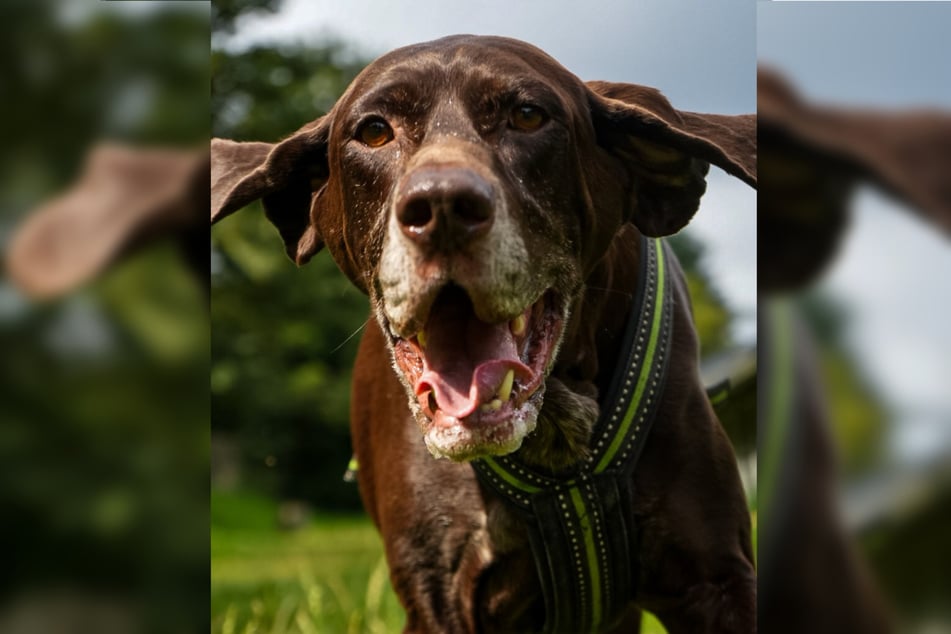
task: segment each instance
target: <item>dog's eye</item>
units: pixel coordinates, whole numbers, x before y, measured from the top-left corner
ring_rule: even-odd
[[[369,147],[374,148],[381,147],[393,139],[394,135],[392,128],[384,121],[380,119],[373,119],[366,122],[359,127],[356,137],[363,143]]]
[[[548,119],[547,113],[539,107],[531,105],[521,105],[514,108],[510,116],[510,123],[513,128],[523,131],[530,132],[539,129]]]

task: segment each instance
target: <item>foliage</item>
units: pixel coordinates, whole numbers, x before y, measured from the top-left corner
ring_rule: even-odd
[[[277,13],[282,4],[282,0],[214,0],[211,4],[211,22],[213,31],[218,32],[222,31],[230,33],[235,31],[235,23],[240,16],[249,13]]]
[[[701,356],[706,356],[722,350],[731,343],[729,336],[729,325],[732,317],[720,293],[704,267],[704,258],[705,248],[703,244],[684,233],[680,233],[668,239],[685,273],[692,304],[694,319],[701,345]]]
[[[928,491],[904,489],[902,497],[902,511],[890,513],[864,535],[861,543],[884,594],[892,604],[906,631],[945,631],[951,619],[951,605],[948,601],[948,576],[946,563],[951,560],[951,542],[948,538],[947,528],[951,523],[951,466],[946,463],[931,471]]]
[[[284,254],[280,239],[259,210],[252,208],[217,228],[213,239],[219,260],[212,287],[212,345],[211,392],[214,433],[234,437],[243,452],[244,484],[283,497],[305,499],[324,506],[358,508],[356,492],[340,480],[350,454],[348,420],[350,374],[361,329],[369,313],[366,298],[338,271],[329,256],[321,254],[306,267],[297,270]]]
[[[197,631],[205,613],[201,600],[207,548],[208,399],[206,390],[208,333],[200,293],[189,273],[169,250],[160,250],[131,260],[125,268],[103,279],[93,291],[54,305],[31,308],[0,327],[0,344],[5,361],[0,367],[0,455],[4,476],[0,481],[0,501],[7,519],[1,531],[4,541],[18,545],[6,558],[9,582],[35,588],[82,583],[87,592],[113,592],[141,603],[152,625],[179,631]],[[140,301],[145,286],[156,290],[154,303]]]
[[[0,39],[0,69],[6,98],[2,104],[4,151],[0,156],[0,187],[9,190],[22,188],[18,178],[27,170],[36,177],[36,186],[56,187],[71,179],[78,160],[90,145],[104,137],[131,142],[179,145],[200,142],[207,138],[208,18],[194,11],[163,10],[135,18],[108,11],[93,12],[87,19],[69,29],[57,25],[52,2],[4,3],[0,16],[5,24],[17,24]]]
[[[274,48],[254,48],[238,53],[214,50],[211,57],[212,67],[211,100],[213,135],[238,140],[277,141],[304,124],[327,112],[352,79],[367,62],[348,50],[342,43],[331,40],[318,46],[286,45]]]

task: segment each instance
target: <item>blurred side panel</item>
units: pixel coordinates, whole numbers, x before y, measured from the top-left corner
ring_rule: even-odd
[[[947,573],[951,552],[951,380],[951,340],[945,319],[951,308],[947,271],[951,270],[951,42],[945,37],[951,14],[948,3],[766,3],[758,3],[758,114],[759,136],[758,258],[761,334],[759,352],[759,587],[760,627],[766,632],[951,632],[951,578]]]
[[[205,632],[208,627],[209,422],[208,373],[208,233],[201,222],[207,214],[210,8],[206,2],[102,2],[90,0],[31,2],[16,0],[0,4],[0,135],[0,235],[5,269],[0,288],[0,538],[6,546],[0,581],[0,632]]]

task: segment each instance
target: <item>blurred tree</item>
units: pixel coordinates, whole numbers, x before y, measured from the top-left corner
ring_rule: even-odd
[[[882,515],[874,525],[865,528],[862,542],[885,593],[897,613],[905,631],[916,632],[946,632],[951,621],[951,604],[948,600],[949,577],[947,564],[951,559],[951,542],[948,538],[947,528],[951,523],[951,465],[946,462],[931,469],[925,486],[919,481],[904,488],[890,511]]]
[[[195,96],[207,95],[208,77],[208,18],[195,11],[154,11],[137,17],[105,11],[93,12],[73,28],[62,28],[53,3],[4,2],[0,17],[4,24],[17,24],[0,39],[0,75],[5,96],[0,121],[5,150],[0,156],[0,189],[19,192],[27,198],[21,175],[34,174],[25,184],[34,186],[33,199],[39,188],[60,187],[73,177],[78,160],[92,143],[107,138],[136,143],[175,145],[199,143],[207,133],[206,97],[201,98],[202,108],[196,108]],[[176,54],[167,54],[172,45]]]
[[[239,140],[277,140],[329,110],[352,79],[368,61],[351,52],[341,42],[330,40],[317,47],[287,46],[276,48],[252,48],[237,54],[217,49],[212,52],[212,127],[214,135]]]
[[[212,285],[212,363],[211,384],[213,433],[231,436],[241,449],[245,484],[279,496],[304,499],[323,506],[359,507],[355,488],[340,482],[350,453],[348,418],[350,372],[361,328],[369,315],[366,298],[349,283],[325,253],[298,271],[284,254],[283,245],[257,205],[217,227],[214,238],[219,264]]]
[[[701,343],[701,356],[707,356],[721,351],[733,342],[730,338],[729,327],[732,316],[715,284],[706,269],[704,260],[705,246],[685,233],[679,233],[668,239],[686,275],[693,306],[693,315]]]
[[[240,16],[249,13],[276,13],[282,5],[282,0],[214,0],[211,4],[211,23],[213,32],[223,32],[230,33],[234,32],[236,19]]]

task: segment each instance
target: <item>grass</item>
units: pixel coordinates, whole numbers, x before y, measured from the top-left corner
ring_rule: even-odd
[[[213,492],[212,499],[211,559],[211,613],[213,634],[314,634],[318,633],[377,634],[401,632],[405,616],[390,585],[381,542],[373,526],[365,516],[321,516],[298,530],[286,531],[276,528],[277,508],[275,502],[243,494]],[[642,634],[663,634],[665,630],[652,616],[646,614]]]
[[[349,633],[379,633],[400,632],[404,619],[402,609],[391,589],[379,537],[368,520],[361,516],[324,516],[297,530],[283,531],[275,528],[276,506],[265,500],[214,493],[212,502],[211,563],[211,600],[212,632],[220,634],[304,634],[332,632]],[[240,516],[247,518],[247,523],[238,525],[235,521]]]

